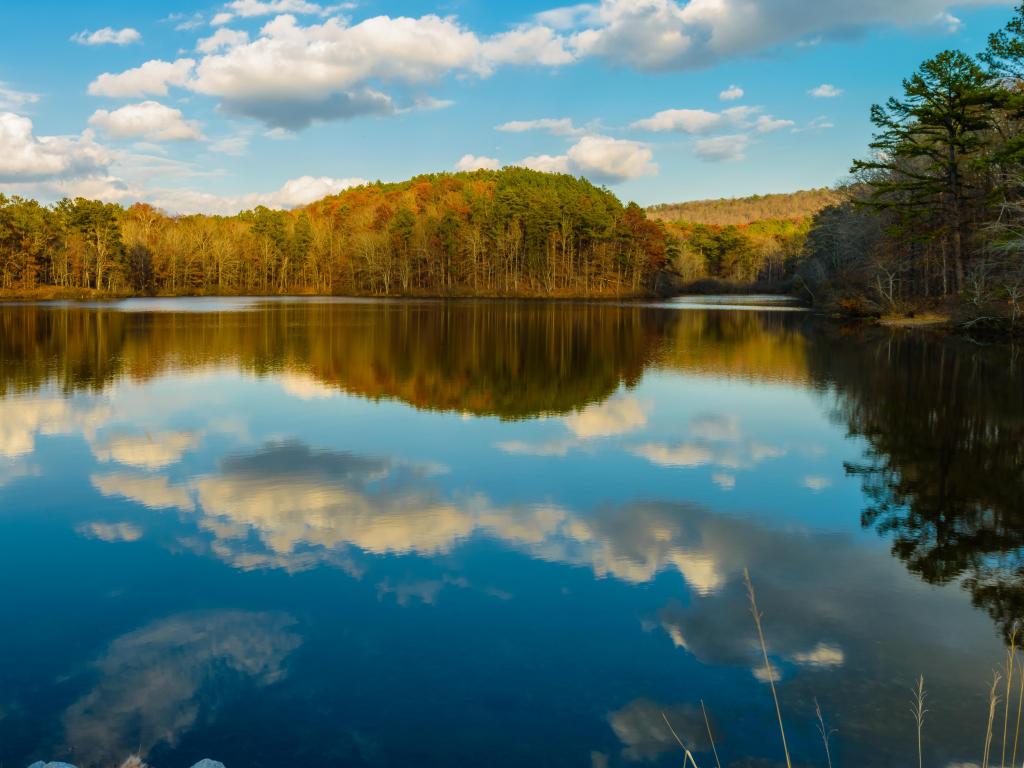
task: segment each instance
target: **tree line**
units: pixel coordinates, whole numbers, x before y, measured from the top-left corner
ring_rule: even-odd
[[[816,215],[796,277],[800,286],[815,302],[855,312],[906,312],[930,303],[952,308],[962,324],[1019,325],[1024,309],[1024,38],[1024,4],[1019,5],[1007,26],[989,36],[987,48],[975,57],[958,50],[946,50],[926,61],[902,83],[902,94],[872,107],[871,119],[876,131],[867,157],[853,162],[850,182],[842,189],[845,199]]]
[[[46,206],[32,200],[0,195],[0,291],[29,295],[50,289],[118,294],[202,295],[207,294],[484,295],[641,295],[656,290],[668,257],[665,228],[649,219],[637,204],[623,205],[611,192],[576,177],[510,168],[501,171],[424,175],[401,183],[368,185],[346,191],[295,211],[275,211],[261,206],[234,216],[170,216],[142,202],[128,207],[80,198]]]

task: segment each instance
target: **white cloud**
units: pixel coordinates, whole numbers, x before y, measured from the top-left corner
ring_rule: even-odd
[[[522,159],[518,164],[519,166],[546,173],[570,173],[569,158],[565,155],[555,156],[544,154],[543,155],[529,156]]]
[[[214,15],[210,21],[211,26],[220,26],[228,23],[234,19],[234,14],[227,12],[219,12]]]
[[[188,80],[195,65],[194,59],[183,58],[172,62],[160,60],[150,60],[137,67],[118,74],[104,73],[91,82],[88,88],[89,95],[119,98],[128,98],[149,95],[167,95],[169,86],[183,86]]]
[[[959,31],[963,26],[963,21],[953,14],[944,11],[939,13],[935,18],[934,23],[944,27],[949,34],[953,34]]]
[[[719,98],[724,101],[732,101],[737,100],[743,97],[745,92],[741,87],[733,84],[726,89],[720,92]]]
[[[225,48],[230,48],[247,43],[249,38],[247,32],[240,30],[234,30],[226,28],[219,28],[212,36],[200,39],[197,43],[196,50],[202,53],[213,53]]]
[[[485,69],[501,64],[531,65],[536,64],[552,67],[573,63],[575,57],[567,47],[567,41],[549,28],[541,26],[522,26],[507,32],[496,35],[482,44],[481,53]]]
[[[778,119],[768,115],[761,115],[756,120],[754,126],[754,130],[759,133],[768,133],[795,126],[795,122],[787,119]]]
[[[31,119],[9,112],[1,112],[0,117],[0,182],[31,181],[50,178],[79,176],[98,173],[112,162],[112,157],[106,149],[95,142],[91,131],[86,131],[80,136],[35,136]]]
[[[202,132],[198,122],[184,119],[182,112],[155,101],[150,100],[141,103],[129,105],[113,111],[97,110],[89,119],[89,124],[101,129],[109,136],[120,139],[133,138],[141,138],[149,141],[196,140],[202,139]]]
[[[0,82],[0,110],[19,110],[23,108],[27,105],[37,103],[40,99],[39,95],[32,93],[19,91],[9,87],[6,83]]]
[[[577,172],[596,181],[619,182],[657,173],[658,167],[652,162],[653,154],[650,148],[644,143],[595,135],[582,137],[579,142],[569,149],[567,154],[570,166]]]
[[[519,166],[550,173],[570,173],[585,176],[598,183],[616,183],[658,173],[658,166],[652,162],[653,154],[649,146],[643,143],[597,135],[588,135],[583,137],[563,155],[553,156],[549,155],[529,156],[518,162]]]
[[[303,0],[234,0],[225,5],[230,11],[242,17],[253,17],[280,14],[301,14],[324,15],[342,7],[338,6],[325,7]],[[345,6],[351,7],[350,3]]]
[[[578,57],[599,56],[615,64],[650,71],[674,70],[704,66],[726,58],[763,52],[783,44],[822,37],[837,37],[878,25],[929,25],[952,4],[947,0],[863,0],[854,4],[843,0],[823,0],[810,4],[803,0],[601,0],[589,6],[575,6],[542,14],[539,19],[553,27],[571,30],[570,48]],[[974,0],[966,5],[1005,5],[1005,0]]]
[[[808,91],[808,94],[816,98],[834,98],[840,96],[844,91],[831,84],[824,83]]]
[[[324,16],[334,12],[339,6],[324,7],[298,0],[236,0],[214,19],[221,25],[233,18],[282,13],[266,23],[252,41],[241,32],[222,29],[198,42],[201,60],[153,61],[119,74],[104,73],[89,86],[91,94],[119,97],[166,93],[169,85],[179,86],[218,100],[226,112],[260,120],[270,128],[301,129],[313,122],[398,113],[413,108],[434,108],[449,104],[423,95],[422,90],[449,74],[474,74],[485,78],[501,65],[556,66],[574,61],[565,39],[546,26],[528,23],[488,37],[480,37],[453,18],[429,14],[417,18],[377,16],[352,24],[342,17],[332,17],[315,24],[302,25],[293,13],[309,13]],[[394,85],[399,95],[395,98],[386,90]]]
[[[670,109],[661,111],[650,117],[634,122],[630,127],[654,132],[677,132],[691,134],[706,134],[730,127],[750,127],[753,116],[761,111],[761,107],[747,106],[738,106],[725,109],[720,112],[713,112],[701,109]]]
[[[542,118],[538,119],[510,121],[496,127],[498,131],[513,133],[522,133],[530,131],[542,131],[557,136],[574,136],[582,133],[581,129],[577,128],[570,118]]]
[[[74,35],[69,39],[80,44],[90,46],[111,44],[121,46],[141,42],[142,36],[136,29],[128,28],[117,30],[110,27],[105,27],[92,32],[85,30]]]
[[[746,150],[750,142],[750,137],[744,134],[733,134],[701,139],[694,143],[694,154],[700,159],[711,162],[730,161],[736,161],[744,159]]]
[[[289,209],[308,204],[329,195],[338,193],[346,189],[368,183],[364,178],[349,178],[313,177],[308,175],[287,181],[280,189],[267,193],[254,193],[239,195],[220,195],[185,189],[156,189],[147,194],[147,201],[162,209],[178,214],[207,213],[229,215],[261,205],[272,209]]]
[[[456,170],[462,172],[481,170],[498,170],[501,166],[500,160],[484,156],[475,156],[471,154],[465,154],[456,164]]]
[[[427,84],[456,69],[471,70],[477,65],[480,47],[476,37],[453,21],[430,15],[419,18],[372,17],[353,26],[333,17],[321,24],[301,27],[293,16],[280,16],[265,25],[257,39],[202,58],[188,87],[199,93],[219,98],[223,107],[229,112],[259,119],[271,126],[297,130],[316,120],[338,119],[366,114],[389,114],[397,110],[390,96],[368,86],[367,82],[396,82],[411,86]]]

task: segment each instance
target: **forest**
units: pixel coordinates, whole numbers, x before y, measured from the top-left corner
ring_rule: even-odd
[[[644,296],[658,290],[669,255],[665,230],[634,204],[624,206],[611,192],[572,176],[511,168],[500,171],[427,175],[399,183],[381,183],[350,189],[293,212],[258,207],[231,217],[197,215],[172,217],[144,203],[127,207],[80,198],[46,206],[31,200],[0,195],[0,293],[11,295],[200,295],[261,294],[488,296]]]
[[[986,49],[975,57],[954,49],[945,51],[926,61],[902,83],[903,93],[871,108],[871,120],[876,129],[866,157],[853,162],[850,182],[840,190],[845,199],[815,215],[794,279],[799,289],[816,304],[855,314],[911,314],[930,307],[949,314],[963,328],[1019,329],[1024,305],[1024,38],[1024,6],[1020,4],[1006,27],[990,35]]]
[[[809,219],[823,209],[842,200],[841,195],[834,190],[823,188],[786,193],[755,195],[746,197],[704,200],[650,206],[647,210],[649,217],[656,220],[671,222],[683,221],[688,223],[718,226],[745,225],[766,220],[791,220],[796,221]]]

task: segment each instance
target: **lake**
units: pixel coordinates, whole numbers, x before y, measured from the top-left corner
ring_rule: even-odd
[[[1019,350],[911,331],[841,327],[792,308],[751,299],[652,304],[194,299],[0,307],[0,764],[18,767],[40,758],[109,767],[138,749],[157,768],[186,767],[206,756],[236,768],[309,764],[366,766],[605,766],[682,764],[665,716],[705,766],[714,765],[701,706],[703,700],[722,765],[770,766],[783,763],[775,712],[743,580],[746,567],[755,586],[794,763],[825,765],[814,701],[828,722],[836,765],[885,766],[917,760],[910,690],[922,673],[928,689],[924,760],[935,767],[981,759],[992,670],[1005,660],[1004,636],[1024,608],[1024,359]]]

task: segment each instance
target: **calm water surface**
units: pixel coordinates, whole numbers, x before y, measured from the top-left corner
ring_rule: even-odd
[[[926,759],[936,767],[980,758],[986,714],[985,685],[1003,653],[1002,634],[1024,607],[1024,359],[1013,350],[896,331],[849,331],[751,300],[644,305],[318,301],[168,300],[89,306],[0,306],[0,764],[18,767],[37,759],[67,759],[81,766],[108,765],[138,749],[160,768],[216,757],[232,768],[309,764],[366,766],[574,766],[679,765],[662,711],[711,765],[699,701],[707,704],[723,765],[777,765],[781,760],[771,699],[744,593],[742,571],[749,567],[757,586],[795,762],[824,764],[813,712],[816,697],[832,727],[837,765],[909,764],[915,754],[908,689],[922,672],[929,688]]]

